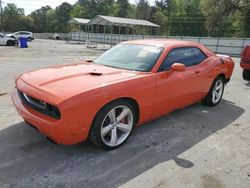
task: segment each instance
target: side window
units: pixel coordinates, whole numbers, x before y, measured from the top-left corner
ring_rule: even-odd
[[[188,66],[192,66],[196,60],[195,57],[195,55],[193,49],[188,47],[189,48],[177,48],[172,50],[168,55],[162,65],[160,69],[161,71],[165,71],[170,69],[172,65],[172,64],[177,63],[181,63],[188,67]]]
[[[197,65],[204,61],[207,57],[205,55],[202,51],[197,48],[193,48],[193,49],[195,56],[195,60],[194,64]]]

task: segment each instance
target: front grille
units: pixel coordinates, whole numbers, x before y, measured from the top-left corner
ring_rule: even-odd
[[[46,103],[45,102],[30,96],[24,93],[19,90],[18,89],[18,94],[20,98],[23,103],[24,104],[33,109],[41,113],[56,119],[60,119],[61,115],[59,110],[56,106]]]

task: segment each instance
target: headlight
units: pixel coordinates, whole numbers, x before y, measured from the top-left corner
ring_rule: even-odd
[[[55,106],[40,100],[30,96],[18,90],[18,93],[21,100],[24,104],[33,109],[41,113],[56,119],[60,119],[61,118],[61,114],[58,108]]]

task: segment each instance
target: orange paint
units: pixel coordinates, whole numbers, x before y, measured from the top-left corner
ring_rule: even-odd
[[[228,81],[232,74],[234,64],[230,57],[219,57],[200,44],[199,43],[161,39],[151,40],[129,41],[125,44],[139,44],[160,46],[165,49],[150,72],[142,72],[118,69],[86,62],[82,63],[43,69],[26,73],[17,78],[16,83],[17,88],[12,94],[12,100],[19,114],[28,122],[34,126],[43,134],[47,136],[57,143],[62,144],[75,144],[86,140],[94,118],[98,111],[105,105],[114,100],[122,98],[129,98],[135,100],[139,107],[139,117],[137,125],[139,125],[178,109],[200,101],[206,96],[214,80],[217,76],[223,74]],[[158,70],[168,54],[172,49],[181,47],[195,47],[201,50],[207,57],[205,61],[196,66],[186,67],[184,71],[180,65],[176,67],[175,71],[172,70],[159,72]],[[18,94],[17,89],[27,95],[56,107],[60,110],[60,118],[58,119],[48,116],[29,107],[22,102]],[[92,69],[101,75],[90,74]]]

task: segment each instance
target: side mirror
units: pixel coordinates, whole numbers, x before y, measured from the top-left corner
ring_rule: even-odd
[[[171,70],[178,72],[180,72],[184,71],[186,67],[185,66],[184,64],[179,63],[175,63],[171,66]]]

